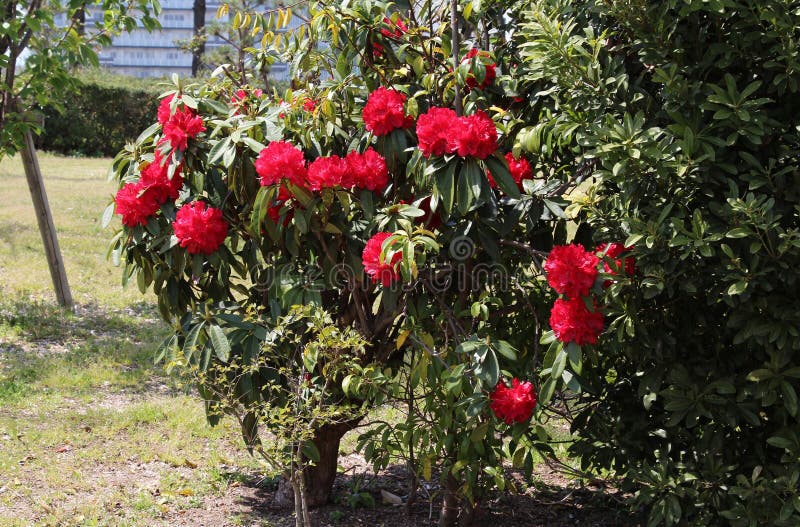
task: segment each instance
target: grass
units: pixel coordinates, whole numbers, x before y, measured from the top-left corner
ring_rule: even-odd
[[[169,377],[151,361],[155,350],[170,329],[157,316],[151,298],[120,286],[120,270],[106,260],[107,243],[118,223],[104,231],[99,220],[115,189],[106,179],[109,159],[76,159],[40,154],[40,161],[68,276],[78,308],[71,314],[54,305],[55,299],[26,181],[19,158],[0,162],[0,309],[0,526],[85,526],[170,525],[175,515],[200,506],[259,469],[257,463],[241,451],[239,433],[229,421],[214,429],[206,423],[202,405],[178,377]]]

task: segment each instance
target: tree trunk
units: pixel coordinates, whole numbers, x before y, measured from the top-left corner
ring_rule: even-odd
[[[60,249],[52,216],[47,198],[31,132],[27,130],[24,136],[24,144],[21,153],[24,168],[35,211],[40,232],[43,242],[46,256],[58,303],[68,309],[73,309],[74,305]]]
[[[309,507],[317,507],[326,504],[330,497],[337,470],[340,441],[344,434],[353,428],[359,421],[325,425],[316,431],[313,441],[319,452],[320,456],[319,462],[312,466],[307,467],[304,475],[307,494],[307,502]]]
[[[454,476],[451,474],[450,469],[446,467],[440,479],[443,497],[438,527],[454,527],[457,523],[459,514],[460,506],[458,494],[458,483]]]
[[[304,479],[307,507],[313,508],[325,505],[330,499],[338,465],[338,453],[341,439],[345,433],[351,430],[360,422],[361,418],[357,418],[346,422],[324,425],[316,431],[313,441],[320,455],[320,460],[316,464],[305,469]],[[275,505],[282,507],[292,507],[295,495],[291,483],[286,477],[280,481],[274,500]]]
[[[192,76],[196,77],[202,65],[202,62],[205,51],[205,42],[202,33],[205,27],[206,9],[206,0],[194,0],[193,9],[193,32],[195,41],[192,47]]]

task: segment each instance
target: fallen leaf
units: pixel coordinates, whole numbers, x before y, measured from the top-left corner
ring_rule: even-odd
[[[402,505],[403,501],[401,497],[394,494],[385,490],[381,489],[381,493],[382,499],[384,504],[398,505]]]

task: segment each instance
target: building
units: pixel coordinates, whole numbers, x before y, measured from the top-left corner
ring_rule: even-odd
[[[124,33],[114,38],[111,46],[100,50],[99,57],[101,65],[119,74],[140,77],[165,77],[177,72],[180,76],[191,76],[192,54],[178,48],[176,42],[191,39],[193,34],[193,0],[161,0],[162,9],[159,19],[162,29],[151,32],[138,28],[129,33]],[[216,15],[221,0],[206,0],[206,24],[217,22]],[[103,16],[102,10],[86,14],[87,31],[92,27],[96,19]],[[217,37],[210,37],[206,45],[207,50],[222,45],[222,41]]]
[[[193,0],[161,0],[161,12],[158,18],[162,29],[150,32],[141,27],[129,33],[124,33],[114,38],[111,46],[100,50],[99,57],[101,65],[118,74],[139,77],[166,77],[174,73],[184,77],[191,76],[192,54],[179,48],[177,42],[190,40],[193,34]],[[206,25],[228,21],[228,17],[217,19],[217,12],[223,0],[206,0]],[[288,65],[276,62],[271,71],[273,78],[281,80],[288,78]],[[102,10],[86,12],[86,27],[88,32],[103,17]],[[206,45],[206,53],[225,44],[223,40],[217,36],[209,35]]]

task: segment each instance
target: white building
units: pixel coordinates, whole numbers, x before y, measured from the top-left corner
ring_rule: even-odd
[[[193,34],[193,0],[161,0],[162,11],[158,18],[162,29],[150,32],[141,27],[129,33],[124,33],[114,38],[111,46],[101,50],[99,54],[100,64],[116,73],[138,77],[165,77],[175,73],[184,76],[191,76],[192,54],[178,48],[176,42],[190,40]],[[206,24],[215,23],[217,10],[220,4],[220,0],[206,0]],[[86,14],[86,28],[90,31],[97,17],[103,17],[102,11]],[[206,45],[207,51],[221,45],[222,41],[218,37],[210,36]]]
[[[98,53],[101,65],[118,74],[140,77],[166,77],[174,73],[184,76],[191,76],[192,54],[177,47],[177,41],[188,41],[193,35],[193,0],[161,0],[161,12],[158,18],[162,29],[149,32],[141,26],[129,33],[124,33],[114,38],[111,46],[103,49]],[[206,25],[228,22],[228,15],[221,19],[217,19],[217,12],[220,5],[224,0],[206,0]],[[288,65],[276,62],[271,71],[273,78],[281,80],[288,78]],[[86,28],[89,33],[103,15],[102,10],[86,13]],[[206,53],[226,44],[221,38],[209,34],[206,44]]]

